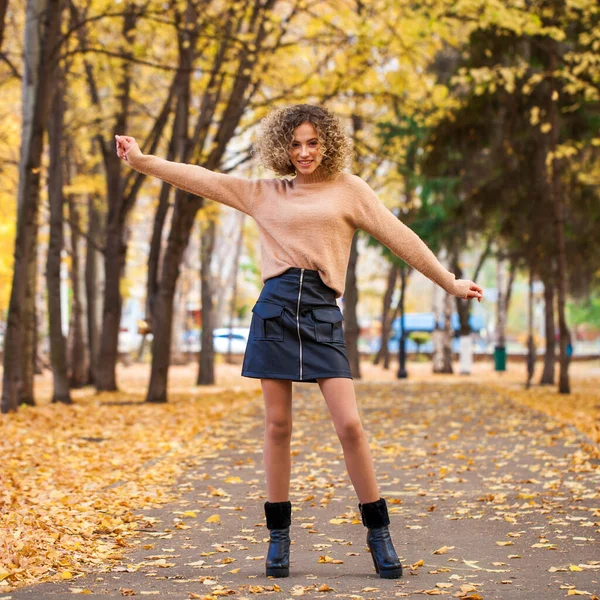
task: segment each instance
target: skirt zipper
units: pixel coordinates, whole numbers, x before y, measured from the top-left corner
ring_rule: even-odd
[[[299,341],[299,379],[302,380],[302,344],[300,332],[299,316],[300,302],[302,287],[304,268],[301,268],[301,272],[299,289],[297,305],[297,312],[296,316],[298,337]]]

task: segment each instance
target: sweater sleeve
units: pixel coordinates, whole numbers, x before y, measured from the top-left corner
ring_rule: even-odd
[[[201,197],[207,198],[237,209],[251,216],[254,208],[254,202],[258,187],[257,181],[242,178],[227,174],[218,173],[197,165],[173,162],[151,155],[142,154],[138,147],[134,146],[127,153],[127,161],[130,166],[139,172],[156,177],[176,187]]]
[[[444,268],[433,253],[419,236],[397,218],[382,202],[368,184],[358,177],[354,176],[359,189],[359,200],[356,213],[356,226],[370,234],[387,247],[397,256],[444,289],[448,293],[453,294],[454,290],[455,275]]]

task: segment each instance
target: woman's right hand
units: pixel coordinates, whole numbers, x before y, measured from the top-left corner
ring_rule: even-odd
[[[135,138],[128,136],[115,135],[116,143],[116,149],[118,157],[128,162],[127,154],[134,146],[137,150],[137,152],[141,152]]]

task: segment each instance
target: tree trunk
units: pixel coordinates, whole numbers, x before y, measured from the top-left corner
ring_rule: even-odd
[[[383,357],[384,361],[384,369],[389,365],[389,351],[388,346],[390,329],[392,323],[390,319],[392,315],[390,310],[392,298],[396,285],[398,270],[395,264],[390,264],[390,268],[388,274],[387,288],[383,298],[381,324],[381,344],[372,363],[376,366]]]
[[[399,269],[400,273],[400,298],[399,302],[400,322],[399,351],[398,356],[399,362],[399,366],[397,374],[397,378],[407,378],[408,374],[406,368],[406,342],[405,319],[405,293],[407,285],[407,269],[406,265],[402,265]]]
[[[170,364],[181,365],[185,364],[186,359],[182,350],[182,336],[185,326],[185,318],[187,310],[188,292],[188,282],[187,269],[184,258],[182,262],[183,267],[183,271],[176,284],[175,299],[173,313],[171,340]]]
[[[462,327],[463,319],[461,319],[461,326],[459,340],[459,354],[460,358],[459,367],[459,373],[463,375],[468,375],[472,373],[473,355],[473,346],[471,330],[469,322],[469,316],[470,310],[469,301],[462,299],[457,299],[457,304],[459,307],[459,315],[467,315],[464,319],[467,323],[466,327]]]
[[[442,354],[441,367],[438,371],[434,370],[435,373],[444,373],[449,374],[453,373],[452,354],[452,342],[454,335],[451,319],[453,304],[453,297],[449,294],[444,294],[444,320],[443,335],[441,336],[442,342]]]
[[[27,277],[24,300],[22,305],[21,376],[19,395],[19,404],[34,405],[34,376],[36,372],[37,335],[36,318],[36,300],[38,267],[37,258],[38,216],[36,207],[36,215],[32,224],[31,235],[29,239],[28,262],[26,267]],[[34,71],[40,67],[40,40],[38,36],[42,30],[40,23],[44,21],[46,11],[48,7],[45,0],[27,5],[27,12],[26,37],[31,41],[31,45],[25,52],[25,69],[27,78],[27,63],[31,61],[29,72],[30,77],[23,87],[23,134],[25,141],[30,138],[34,124],[36,105],[36,89],[41,75]],[[21,175],[23,175],[23,165],[21,165]],[[22,151],[26,148],[22,144]]]
[[[47,316],[43,316],[44,304],[44,296],[37,291],[37,296],[33,312],[33,350],[32,354],[33,370],[34,374],[37,375],[43,374],[44,367],[50,368],[49,360],[49,356],[47,356],[46,364],[38,351],[39,349],[38,342],[40,337],[39,332],[39,323],[47,323]],[[36,276],[39,280],[40,273],[36,273]]]
[[[243,246],[244,224],[246,215],[244,213],[240,213],[239,222],[239,231],[233,265],[232,268],[232,292],[230,305],[229,320],[228,324],[229,332],[229,336],[228,349],[226,357],[226,361],[230,364],[233,362],[232,357],[232,331],[234,318],[236,310],[237,298],[237,288],[239,264]]]
[[[50,209],[50,235],[46,269],[51,362],[53,374],[53,395],[52,402],[61,402],[69,404],[72,402],[70,395],[67,368],[66,340],[63,334],[61,307],[61,257],[63,249],[63,209],[64,201],[62,172],[64,167],[61,150],[63,133],[64,107],[64,96],[63,75],[58,68],[55,84],[54,96],[49,124],[50,159],[48,178],[48,189]]]
[[[72,292],[71,309],[71,317],[69,329],[70,335],[69,355],[70,373],[70,387],[79,388],[90,383],[89,376],[89,349],[86,345],[84,334],[84,316],[82,290],[82,277],[80,263],[79,213],[74,196],[69,193],[68,198],[69,219],[75,226],[70,228],[71,236],[71,263],[70,276]]]
[[[347,354],[352,377],[360,380],[360,359],[358,347],[358,340],[360,332],[357,316],[358,292],[357,279],[358,245],[358,233],[354,234],[351,246],[345,281],[345,287],[343,298],[344,334]],[[351,116],[353,138],[355,145],[363,127],[363,118],[358,114],[354,112]],[[361,155],[357,153],[355,157],[355,172],[360,172],[362,165]]]
[[[497,255],[496,278],[497,297],[496,312],[496,336],[495,353],[501,353],[504,358],[506,355],[506,338],[505,338],[507,314],[507,307],[505,291],[505,258],[500,250]],[[505,367],[496,365],[496,371],[504,371]]]
[[[211,282],[214,302],[213,307],[214,316],[213,321],[213,328],[222,327],[225,320],[225,313],[228,304],[227,299],[228,293],[231,288],[231,272],[226,270],[227,264],[231,270],[231,253],[234,246],[232,238],[235,232],[231,231],[231,236],[225,238],[225,233],[222,227],[217,226],[215,236],[215,248],[213,252],[212,265],[213,276],[211,278]],[[225,243],[228,249],[227,255],[223,252]]]
[[[104,262],[105,281],[103,301],[103,312],[98,359],[95,369],[95,385],[99,391],[117,391],[116,371],[119,333],[122,310],[122,300],[120,290],[120,283],[124,273],[127,247],[126,243],[125,226],[126,218],[134,203],[142,179],[136,176],[136,182],[126,194],[125,179],[122,174],[121,163],[114,149],[114,136],[107,142],[99,135],[98,140],[101,146],[106,177],[108,205]],[[132,79],[132,65],[133,51],[131,47],[134,37],[135,28],[139,15],[136,6],[126,6],[121,33],[122,39],[121,53],[125,56],[121,66],[121,74],[117,102],[118,110],[114,133],[121,134],[127,130]],[[93,94],[95,104],[99,104],[98,96]]]
[[[126,246],[124,238],[124,223],[110,222],[110,216],[107,228],[104,262],[105,280],[103,303],[102,325],[97,363],[94,370],[95,374],[95,384],[98,391],[117,391],[116,372],[116,364],[118,353],[118,342],[122,308],[122,300],[119,287],[121,279],[124,273],[126,253]],[[120,176],[117,181],[112,180],[115,186],[119,184]],[[119,193],[114,189],[112,193]]]
[[[182,162],[188,162],[192,148],[188,138],[190,95],[190,79],[193,62],[194,50],[194,44],[183,45],[183,40],[179,39],[179,46],[180,51],[179,58],[180,71],[173,84],[173,94],[177,99],[173,129],[167,152],[166,160],[173,161],[178,154]],[[146,306],[146,321],[151,332],[152,330],[154,305],[159,286],[158,277],[161,255],[163,230],[169,208],[169,199],[172,188],[170,184],[163,182],[160,193],[158,206],[155,216],[148,263]],[[180,201],[186,195],[182,190],[175,189],[175,201]]]
[[[168,373],[170,354],[173,302],[176,284],[179,274],[180,265],[184,250],[187,246],[197,210],[201,204],[192,196],[183,202],[177,203],[174,208],[168,243],[162,264],[159,288],[155,304],[152,349],[152,359],[151,376],[146,402],[167,402]]]
[[[510,307],[510,303],[512,295],[513,286],[516,275],[517,265],[517,261],[514,257],[510,262],[509,273],[509,277],[504,296],[505,298],[505,323],[508,317]]]
[[[225,63],[225,51],[228,47],[230,36],[226,36],[215,58],[210,80],[202,99],[199,117],[189,147],[194,149],[194,155],[200,156],[218,103],[226,103],[219,120],[218,128],[212,139],[212,150],[202,166],[212,170],[217,168],[247,106],[259,83],[253,70],[265,37],[266,15],[272,10],[277,0],[267,0],[262,4],[255,5],[247,30],[254,34],[253,43],[255,51],[251,53],[240,50],[238,68],[230,88],[229,98],[225,100],[221,97],[224,74],[222,68]],[[154,328],[152,367],[151,379],[147,397],[148,402],[164,402],[167,398],[167,386],[172,318],[173,295],[183,249],[187,245],[196,212],[202,205],[202,201],[189,194],[176,195],[174,212],[169,240],[163,263],[153,320],[157,321],[160,313],[160,322]],[[232,23],[227,19],[226,27]]]
[[[34,394],[34,377],[36,372],[37,348],[37,326],[38,320],[36,312],[36,302],[38,270],[37,249],[38,243],[39,215],[36,215],[31,231],[30,246],[26,268],[27,280],[23,306],[22,360],[21,386],[19,396],[19,404],[35,405]]]
[[[544,366],[540,382],[541,385],[554,384],[554,376],[556,357],[555,322],[554,309],[554,286],[551,275],[547,275],[544,280],[545,322],[545,336],[546,344],[545,351]]]
[[[529,272],[528,295],[528,331],[527,354],[527,372],[526,389],[529,389],[532,377],[534,373],[536,356],[536,351],[533,334],[534,332],[533,322],[534,318],[533,307],[533,272],[530,266]]]
[[[8,4],[8,0],[0,0],[0,50],[2,49],[2,45],[4,37],[5,25],[5,19],[7,11]]]
[[[456,297],[455,302],[459,320],[459,370],[460,374],[470,374],[472,367],[472,354],[471,331],[469,322],[470,310],[470,306],[469,301]],[[453,269],[457,279],[463,278],[463,272],[459,262],[459,255],[457,251],[454,255],[453,265]]]
[[[215,383],[214,368],[214,355],[213,340],[214,318],[213,287],[211,273],[211,261],[215,243],[216,223],[212,218],[206,226],[202,227],[201,240],[201,302],[202,320],[201,349],[199,357],[199,368],[197,380],[197,385],[211,385]]]
[[[145,319],[150,332],[152,331],[153,323],[154,306],[159,286],[158,276],[160,265],[160,261],[162,245],[162,234],[169,208],[169,201],[170,193],[173,188],[170,184],[163,182],[160,193],[158,206],[155,216],[148,260],[146,304],[146,312]],[[167,153],[166,160],[172,161],[175,156],[175,150],[174,146],[175,136],[173,136]]]
[[[448,339],[448,329],[445,314],[448,302],[451,301],[451,296],[435,284],[433,294],[433,309],[435,321],[434,330],[432,333],[433,351],[432,362],[432,371],[434,374],[443,373],[452,373],[452,363],[450,354],[450,361],[448,362],[446,349],[451,343],[452,338]],[[446,260],[446,252],[443,251],[444,257],[440,256],[440,261],[445,264]],[[444,326],[441,326],[442,319],[444,319]]]
[[[35,236],[39,202],[41,161],[44,144],[44,138],[50,107],[50,87],[56,63],[56,45],[59,39],[61,14],[61,0],[48,0],[47,4],[31,0],[27,6],[27,29],[24,54],[36,57],[33,62],[26,61],[24,80],[33,82],[29,95],[34,100],[23,104],[23,131],[21,147],[17,220],[13,275],[4,349],[2,412],[16,411],[22,389],[22,367],[25,360],[33,360],[23,352],[23,327],[28,326],[24,320],[26,313],[24,309],[29,275],[29,266],[35,258]],[[44,18],[44,29],[38,27],[37,14]],[[39,43],[39,50],[30,52],[33,46],[37,48]]]
[[[116,101],[116,116],[114,127],[107,140],[99,132],[95,138],[102,153],[106,180],[107,198],[105,262],[102,319],[98,352],[94,355],[93,372],[95,384],[99,390],[115,390],[117,386],[115,369],[118,355],[118,343],[122,301],[119,288],[123,273],[126,250],[125,224],[127,216],[133,207],[144,178],[142,174],[129,170],[126,176],[122,177],[120,160],[114,150],[114,134],[122,134],[127,128],[132,80],[133,47],[135,27],[141,12],[139,7],[128,2],[124,9],[119,52],[123,57],[120,79],[118,83],[119,95]],[[151,153],[155,150],[170,113],[172,85],[168,96],[152,128],[150,148],[144,150]],[[84,60],[91,101],[96,111],[102,112],[101,94],[91,64]],[[81,46],[85,48],[88,44],[86,26],[77,26]],[[81,23],[82,19],[75,4],[71,2],[70,9],[74,22]]]
[[[473,358],[473,347],[472,332],[470,324],[470,317],[471,305],[469,300],[465,300],[460,298],[456,298],[456,307],[459,318],[460,366],[460,374],[470,374],[472,370]],[[479,258],[473,274],[472,279],[476,281],[483,266],[490,252],[492,243],[491,235],[486,241],[486,245]],[[459,260],[460,252],[456,248],[454,252],[453,269],[458,280],[464,276]]]
[[[392,330],[393,323],[398,316],[400,309],[400,299],[399,296],[397,301],[389,320],[388,336],[386,344],[386,350],[384,356],[383,368],[387,370],[390,366],[391,356],[389,350],[389,334]]]
[[[98,362],[100,339],[99,335],[101,314],[101,306],[98,299],[103,292],[100,283],[101,274],[98,266],[101,257],[98,256],[98,241],[103,238],[102,219],[97,204],[99,199],[91,192],[88,196],[88,235],[90,239],[86,245],[85,272],[85,284],[87,315],[86,317],[89,352],[88,375],[87,379],[90,384],[96,384],[96,366]]]
[[[556,277],[557,304],[559,329],[559,345],[560,351],[559,358],[560,370],[558,391],[563,394],[570,393],[570,385],[568,373],[569,362],[567,352],[567,347],[570,335],[567,326],[565,313],[566,293],[566,255],[564,230],[565,224],[562,190],[560,179],[560,160],[554,157],[559,141],[559,119],[557,102],[552,99],[553,94],[558,93],[555,77],[550,77],[549,95],[549,119],[551,124],[549,153],[553,157],[549,166],[549,177],[551,194],[554,206],[557,268]],[[556,53],[559,47],[553,40],[548,42],[549,46],[549,71],[552,75],[556,68]]]
[[[85,299],[82,292],[84,281],[84,275],[81,268],[80,253],[80,217],[76,199],[73,194],[67,194],[68,220],[70,226],[70,245],[71,267],[69,271],[72,292],[70,321],[68,329],[67,348],[68,364],[70,368],[69,383],[70,387],[79,388],[89,383],[89,350],[84,334],[85,330],[83,320],[85,312]],[[67,139],[65,146],[65,164],[66,184],[70,185],[74,171],[73,159],[70,150],[71,140]]]
[[[432,355],[432,372],[435,374],[444,372],[444,330],[437,325],[438,316],[436,312],[436,326],[432,333],[433,354]]]
[[[177,100],[172,133],[167,152],[166,160],[173,161],[178,154],[182,162],[189,162],[192,147],[188,137],[190,94],[190,77],[192,69],[195,43],[184,44],[180,35],[179,44],[179,53],[180,69],[172,85],[172,94]],[[154,307],[159,288],[159,279],[158,274],[161,267],[162,239],[164,226],[169,209],[169,199],[171,195],[172,186],[166,182],[162,183],[158,206],[155,216],[148,260],[146,304],[146,327],[138,355],[138,360],[141,360],[146,343],[146,334],[153,332],[153,325]],[[186,193],[179,189],[175,189],[175,202],[181,202]]]
[[[190,88],[191,77],[195,55],[198,32],[196,24],[197,20],[197,15],[191,3],[188,3],[186,11],[186,27],[182,28],[178,37],[179,63],[179,69],[173,82],[170,97],[176,98],[175,116],[173,124],[172,133],[167,152],[166,160],[172,161],[178,156],[181,162],[189,163],[194,145],[194,140],[189,138]],[[146,304],[146,332],[153,332],[154,307],[159,288],[159,280],[158,276],[161,259],[163,229],[169,209],[169,200],[172,186],[164,181],[161,187],[158,207],[155,216],[148,265]],[[175,189],[175,203],[180,203],[187,195],[183,190]],[[145,333],[139,353],[141,359],[146,340]],[[206,115],[201,111],[201,119]]]
[[[357,379],[361,378],[358,346],[359,328],[356,311],[358,300],[358,295],[356,271],[358,256],[357,245],[358,237],[358,233],[355,233],[352,241],[348,265],[345,282],[345,289],[343,299],[344,332],[347,354],[350,366],[352,377]]]

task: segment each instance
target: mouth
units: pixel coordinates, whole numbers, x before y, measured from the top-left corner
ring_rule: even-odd
[[[310,160],[308,161],[298,161],[298,164],[302,166],[308,166],[314,161]]]

